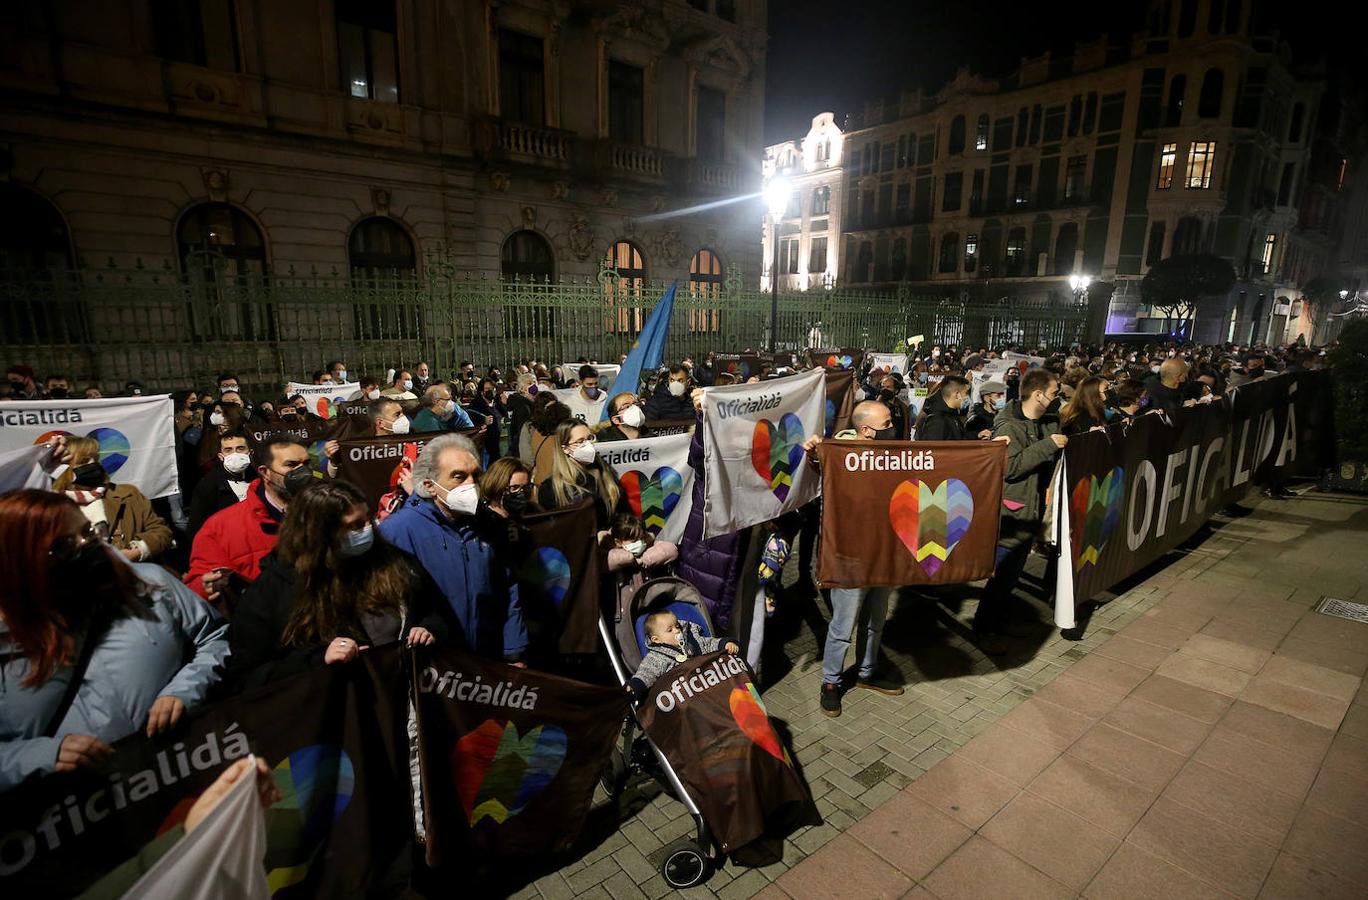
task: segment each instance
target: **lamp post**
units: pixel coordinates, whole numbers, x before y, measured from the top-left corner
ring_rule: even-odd
[[[771,317],[768,349],[771,353],[776,352],[779,281],[779,240],[778,223],[788,204],[791,191],[788,181],[783,175],[774,175],[764,187],[764,197],[769,211],[772,245],[771,292]]]

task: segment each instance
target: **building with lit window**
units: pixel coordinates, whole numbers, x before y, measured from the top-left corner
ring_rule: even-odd
[[[1226,298],[1202,302],[1191,334],[1201,340],[1321,339],[1328,306],[1315,309],[1302,290],[1337,266],[1337,230],[1358,159],[1344,149],[1348,106],[1331,100],[1320,81],[1293,72],[1288,51],[1255,17],[1255,4],[1233,0],[1152,2],[1147,31],[1119,44],[1105,40],[1077,47],[1073,56],[1026,58],[1015,76],[993,81],[963,72],[936,94],[905,92],[896,99],[871,102],[845,123],[843,231],[839,273],[841,283],[882,287],[909,281],[917,291],[943,286],[980,300],[1037,304],[1071,300],[1070,275],[1088,276],[1099,322],[1105,309],[1106,331],[1172,332],[1176,324],[1140,301],[1140,280],[1154,263],[1174,254],[1211,253],[1231,261],[1238,281]]]
[[[220,277],[338,271],[372,279],[378,272],[421,277],[431,250],[453,271],[542,280],[593,278],[606,265],[621,274],[623,289],[675,278],[697,291],[714,290],[731,266],[758,278],[759,258],[752,221],[724,205],[668,219],[652,215],[758,191],[766,24],[765,0],[642,0],[635,2],[433,0],[138,0],[117,5],[19,0],[0,22],[3,100],[0,259],[7,267],[139,266]]]
[[[811,129],[804,138],[766,147],[763,174],[766,183],[781,177],[788,186],[788,204],[776,224],[766,219],[763,235],[763,287],[769,289],[773,274],[775,229],[779,240],[778,276],[781,290],[804,290],[835,285],[840,269],[843,135],[831,112],[825,112],[813,117]]]

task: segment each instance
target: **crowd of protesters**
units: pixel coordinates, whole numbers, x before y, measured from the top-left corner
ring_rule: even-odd
[[[380,643],[445,644],[520,666],[538,664],[516,580],[517,557],[530,549],[519,520],[526,512],[592,502],[610,577],[639,566],[672,567],[703,594],[721,634],[746,646],[755,623],[743,585],[757,585],[770,613],[780,570],[801,531],[809,551],[799,554],[798,588],[812,589],[810,548],[820,519],[804,510],[737,534],[703,539],[702,428],[693,431],[696,503],[679,548],[649,540],[597,443],[650,437],[651,423],[701,418],[701,389],[736,382],[709,358],[666,366],[639,384],[613,384],[603,422],[578,419],[552,389],[576,388],[575,403],[600,401],[599,372],[588,359],[568,370],[530,360],[478,373],[469,361],[444,378],[426,362],[380,375],[352,377],[343,361],[332,361],[311,375],[314,383],[356,384],[374,435],[428,434],[425,445],[395,491],[373,509],[360,490],[311,466],[307,445],[286,436],[248,441],[254,426],[304,423],[316,414],[304,397],[252,392],[232,373],[221,374],[212,386],[173,393],[180,495],[155,501],[104,474],[96,441],[73,437],[54,441],[52,488],[0,494],[0,542],[8,559],[0,574],[0,792],[39,774],[97,764],[112,743],[138,730],[150,735],[173,728],[189,706],[313,668],[347,663]],[[984,587],[972,626],[985,653],[1001,654],[1026,605],[1013,603],[1014,592],[1040,533],[1046,487],[1054,461],[1072,436],[1151,413],[1222,400],[1230,388],[1280,372],[1317,368],[1324,357],[1306,348],[1153,344],[1080,348],[1043,354],[1043,365],[975,378],[1000,352],[954,346],[918,348],[902,372],[864,364],[857,373],[858,401],[842,438],[872,440],[1001,440],[1009,449],[996,575]],[[904,688],[879,670],[880,641],[891,589],[832,590],[819,697],[825,714],[841,715],[841,695],[853,685],[897,696]],[[0,401],[81,397],[68,377],[13,364],[0,388]],[[791,367],[763,364],[750,382],[789,374]],[[852,643],[859,648],[853,680],[845,659]]]

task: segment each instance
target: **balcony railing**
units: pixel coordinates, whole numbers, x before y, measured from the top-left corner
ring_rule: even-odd
[[[655,180],[664,178],[664,165],[662,151],[638,145],[613,142],[608,144],[606,156],[608,167],[616,174]]]
[[[551,128],[502,119],[491,119],[480,123],[477,143],[484,152],[521,160],[563,166],[570,164],[572,133]]]
[[[689,181],[692,186],[708,192],[727,193],[738,193],[742,187],[741,171],[738,167],[720,162],[701,159],[692,159],[689,168]]]

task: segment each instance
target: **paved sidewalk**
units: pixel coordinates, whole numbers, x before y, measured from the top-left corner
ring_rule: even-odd
[[[847,695],[842,718],[825,718],[816,703],[825,615],[795,592],[775,619],[762,680],[770,713],[786,728],[825,822],[788,839],[783,862],[756,870],[727,865],[687,898],[965,897],[1110,896],[1298,896],[1298,885],[1322,884],[1320,896],[1368,895],[1368,860],[1357,837],[1368,819],[1368,701],[1359,682],[1368,664],[1368,626],[1309,612],[1323,594],[1353,599],[1368,578],[1368,500],[1312,494],[1286,503],[1264,502],[1243,518],[1216,521],[1212,531],[1124,586],[1093,614],[1082,642],[1065,641],[1043,624],[1034,637],[1014,640],[1011,656],[990,661],[966,638],[977,593],[972,587],[924,594],[905,590],[895,601],[884,636],[886,656],[908,683],[907,694],[893,699],[861,690]],[[626,812],[588,840],[581,858],[519,891],[517,897],[660,897],[671,893],[656,871],[662,847],[692,828],[682,806],[645,785],[625,798]],[[1027,589],[1044,593],[1039,559],[1028,569]]]

